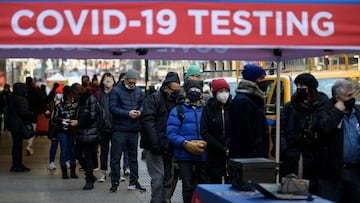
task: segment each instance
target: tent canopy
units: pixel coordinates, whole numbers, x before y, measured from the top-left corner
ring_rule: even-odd
[[[147,59],[243,59],[260,60],[291,59],[331,54],[360,52],[360,23],[357,19],[360,8],[360,2],[355,0],[227,0],[219,2],[212,0],[184,1],[122,1],[116,0],[99,1],[91,0],[86,1],[22,0],[16,0],[8,1],[0,0],[0,4],[3,9],[0,15],[0,25],[1,29],[0,38],[0,58],[24,57],[45,58],[53,57],[60,58],[92,58]]]

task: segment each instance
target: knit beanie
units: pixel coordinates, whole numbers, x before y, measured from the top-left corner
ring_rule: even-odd
[[[164,83],[165,84],[172,82],[175,82],[180,84],[180,80],[178,74],[179,73],[173,72],[168,72],[165,78]]]
[[[203,81],[199,80],[188,80],[186,83],[185,88],[186,92],[193,87],[197,88],[201,90],[202,93],[203,89]]]
[[[243,79],[254,82],[260,77],[266,75],[266,73],[264,69],[257,65],[253,64],[247,64],[246,66],[245,64],[243,71],[242,70],[242,75]]]
[[[295,78],[294,82],[297,86],[297,84],[301,84],[306,85],[306,86],[315,90],[316,90],[318,86],[318,82],[316,78],[313,75],[309,73],[304,73],[299,75]]]
[[[216,79],[212,80],[212,91],[213,95],[216,95],[216,92],[221,89],[224,88],[225,88],[229,91],[230,91],[230,87],[226,80],[221,78],[222,79]]]
[[[200,72],[200,67],[198,65],[192,64],[192,66],[191,64],[186,72],[186,76],[184,77],[188,78],[190,76],[195,75],[199,75],[199,77],[201,73]]]
[[[56,88],[55,93],[58,93],[63,94],[63,90],[64,86],[62,85],[60,85]]]
[[[128,79],[137,79],[137,71],[134,69],[129,69],[125,74],[125,78]]]

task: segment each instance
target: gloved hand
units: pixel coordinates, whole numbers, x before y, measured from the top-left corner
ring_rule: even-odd
[[[207,143],[205,141],[201,140],[192,140],[190,141],[185,141],[183,144],[184,148],[190,153],[194,155],[200,155],[204,153]]]
[[[153,145],[150,150],[152,154],[159,155],[161,155],[163,152],[162,148],[158,145]]]

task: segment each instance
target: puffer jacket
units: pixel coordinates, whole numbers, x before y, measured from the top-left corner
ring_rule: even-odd
[[[26,98],[27,88],[25,84],[21,83],[15,83],[13,86],[13,94],[9,97],[7,109],[6,124],[8,129],[12,132],[19,132],[20,130],[19,126],[19,122],[24,122],[22,123],[28,124],[32,123],[32,120],[35,114],[35,113],[30,111],[29,104]]]
[[[202,155],[194,155],[189,153],[183,146],[185,140],[189,141],[194,140],[204,140],[200,133],[200,121],[203,107],[201,105],[194,107],[186,103],[182,105],[184,114],[184,118],[182,124],[178,117],[178,113],[176,107],[171,110],[167,123],[167,135],[169,140],[174,146],[174,156],[175,160],[184,160],[201,161],[205,161],[206,155],[204,152]]]
[[[79,101],[78,104],[78,108],[75,117],[78,121],[78,126],[75,127],[75,132],[76,140],[82,142],[90,143],[91,142],[98,142],[99,140],[99,135],[97,127],[97,109],[96,105],[97,101],[95,97],[88,91],[83,95],[81,96]]]
[[[125,131],[129,132],[136,131],[140,131],[140,123],[141,119],[139,118],[135,119],[131,119],[129,115],[129,110],[137,110],[142,112],[142,108],[144,97],[143,93],[139,87],[135,87],[135,89],[131,90],[127,89],[122,82],[118,83],[111,91],[109,95],[109,103],[110,111],[112,114],[112,126],[113,130],[120,131]]]
[[[166,99],[166,94],[162,91],[153,93],[145,98],[144,103],[142,117],[142,134],[140,142],[140,147],[145,149],[149,149],[156,145],[160,147],[164,153],[168,152],[169,148],[169,141],[166,134],[166,131],[168,116],[171,110],[175,106],[175,102],[171,102]]]

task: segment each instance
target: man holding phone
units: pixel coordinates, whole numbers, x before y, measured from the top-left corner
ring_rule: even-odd
[[[121,155],[125,148],[128,150],[128,154],[130,171],[130,181],[128,187],[129,190],[135,190],[146,191],[146,189],[142,187],[138,181],[138,167],[137,154],[140,125],[140,120],[144,95],[139,87],[136,86],[137,75],[137,71],[133,69],[129,69],[125,75],[125,79],[117,84],[112,90],[109,95],[109,109],[112,114],[112,124],[113,132],[111,140],[110,167],[111,165],[111,177],[112,185],[109,192],[116,192],[119,186],[120,172],[120,165]]]

